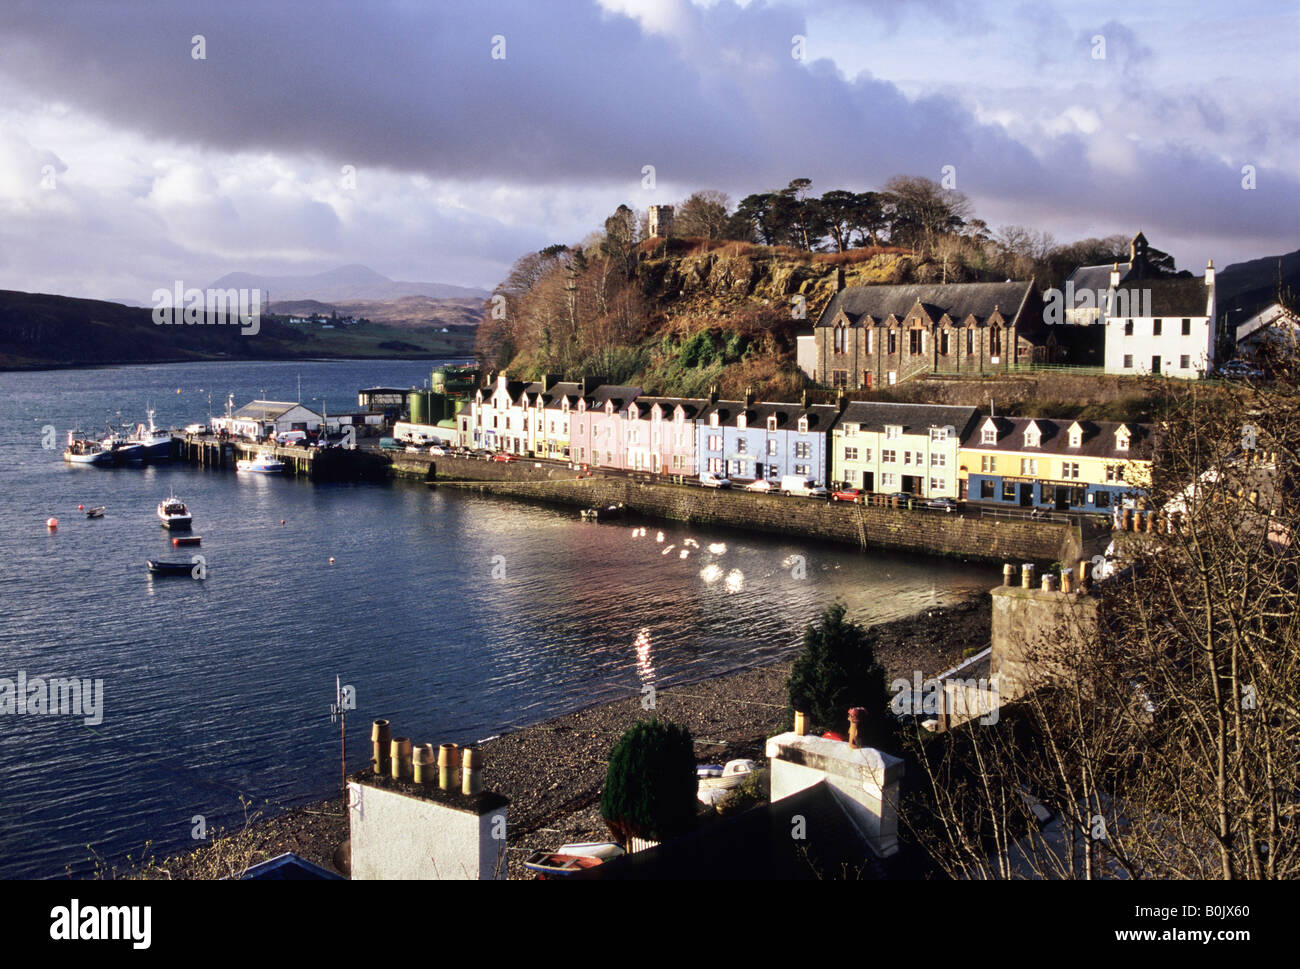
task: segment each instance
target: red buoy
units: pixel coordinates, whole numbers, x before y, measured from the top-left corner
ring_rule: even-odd
[[[49,517],[46,522],[48,529],[52,530],[57,530],[58,524],[58,520],[54,517]]]

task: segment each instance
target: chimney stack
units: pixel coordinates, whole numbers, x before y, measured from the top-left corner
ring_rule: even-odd
[[[754,395],[752,390],[752,386],[747,386],[744,396],[744,403],[746,407],[752,406],[754,402]]]
[[[1120,273],[1118,263],[1113,263],[1110,275],[1110,289],[1117,289],[1120,283]]]
[[[427,787],[433,786],[435,778],[435,755],[432,743],[425,743],[414,749],[413,770],[413,780],[415,784]]]
[[[835,275],[835,290],[837,293],[845,289],[845,272],[844,267],[840,266],[836,268]]]
[[[1215,271],[1212,258],[1207,262],[1207,267],[1205,273],[1205,284],[1208,288],[1213,289],[1215,282]]]
[[[410,739],[406,737],[392,738],[391,745],[391,775],[393,779],[410,780],[412,776],[412,744]]]

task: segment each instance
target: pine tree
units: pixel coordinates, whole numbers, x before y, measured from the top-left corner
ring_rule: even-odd
[[[624,845],[631,836],[661,841],[687,832],[695,823],[698,785],[693,740],[687,728],[649,718],[638,721],[624,733],[611,752],[600,807],[601,812],[615,838]]]
[[[874,635],[858,624],[847,619],[844,603],[836,602],[826,608],[818,623],[808,625],[804,634],[802,652],[793,665],[787,683],[789,702],[787,723],[792,723],[796,708],[806,714],[813,729],[846,733],[849,708],[864,707],[868,715],[859,725],[862,743],[872,747],[892,746],[893,725],[888,713],[889,700],[884,669],[874,656]]]

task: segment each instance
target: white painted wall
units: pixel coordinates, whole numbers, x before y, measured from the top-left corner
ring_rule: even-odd
[[[354,782],[349,782],[349,813],[351,852],[351,877],[355,880],[387,880],[410,879],[439,880],[492,880],[505,878],[506,805],[481,815],[435,801]]]
[[[1107,373],[1132,375],[1152,373],[1152,357],[1161,357],[1161,375],[1193,379],[1200,377],[1213,368],[1214,329],[1210,317],[1190,317],[1190,335],[1182,335],[1182,317],[1160,317],[1163,331],[1158,337],[1153,334],[1155,317],[1133,317],[1133,335],[1125,335],[1127,318],[1115,317],[1108,320],[1106,328],[1105,369]],[[1124,367],[1124,355],[1132,355],[1132,367]],[[1181,358],[1185,354],[1188,358],[1188,368],[1181,367]]]

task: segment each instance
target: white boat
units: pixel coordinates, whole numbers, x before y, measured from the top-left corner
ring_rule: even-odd
[[[596,858],[607,860],[621,856],[625,853],[621,846],[613,842],[589,842],[587,843],[571,843],[562,845],[558,850],[558,854]]]
[[[158,503],[157,514],[162,525],[171,530],[190,530],[192,523],[192,517],[184,504],[174,494]]]
[[[236,470],[240,472],[246,472],[266,474],[282,473],[285,469],[284,463],[276,459],[271,455],[261,451],[255,459],[241,459],[236,462]]]
[[[722,769],[720,773],[712,769],[713,765],[697,770],[700,792],[708,789],[727,790],[739,786],[758,768],[758,764],[753,760],[739,759],[730,761]]]
[[[94,440],[76,438],[72,432],[68,433],[68,444],[63,453],[64,460],[74,464],[106,466],[113,464],[113,457],[111,453],[105,450],[99,442]]]

